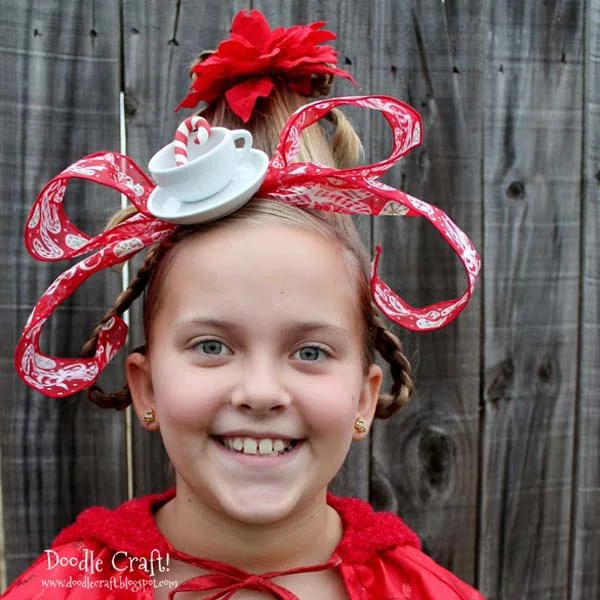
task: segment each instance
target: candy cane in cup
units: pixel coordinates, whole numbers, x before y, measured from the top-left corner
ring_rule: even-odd
[[[174,146],[175,162],[178,167],[188,163],[188,144],[190,136],[195,130],[196,134],[196,143],[199,144],[206,142],[210,134],[210,126],[207,120],[199,116],[192,116],[185,119],[178,127],[174,139]]]

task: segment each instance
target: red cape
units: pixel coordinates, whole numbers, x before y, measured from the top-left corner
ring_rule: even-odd
[[[89,508],[78,517],[76,522],[62,531],[48,550],[10,586],[3,597],[7,600],[108,600],[152,600],[154,576],[166,567],[167,557],[192,564],[207,570],[210,574],[189,580],[178,588],[211,590],[214,598],[229,597],[225,592],[250,587],[261,590],[275,598],[287,600],[297,598],[288,591],[271,582],[272,573],[255,576],[224,564],[191,556],[176,550],[157,528],[153,513],[157,507],[174,497],[175,489],[162,494],[147,496],[126,502],[114,510],[98,507]],[[351,600],[483,600],[481,595],[434,562],[420,551],[418,538],[396,514],[374,512],[369,504],[361,500],[335,497],[329,494],[326,501],[340,514],[344,527],[344,535],[329,562],[308,569],[338,568]]]

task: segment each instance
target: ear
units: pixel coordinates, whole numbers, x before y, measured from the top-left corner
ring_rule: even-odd
[[[156,411],[151,375],[150,362],[148,357],[139,352],[132,352],[127,358],[125,364],[126,377],[131,396],[134,409],[139,420],[143,427],[151,431],[156,431],[159,427],[158,420],[155,416],[154,422],[149,423],[144,422],[144,416],[147,411]]]
[[[356,418],[361,417],[365,422],[367,426],[367,431],[361,434],[355,430],[353,436],[353,440],[359,440],[366,436],[374,418],[375,411],[377,406],[377,402],[383,378],[383,372],[380,366],[376,364],[371,364],[367,373],[364,377],[361,393],[357,409]]]

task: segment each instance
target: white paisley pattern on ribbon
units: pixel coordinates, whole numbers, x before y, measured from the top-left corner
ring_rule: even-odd
[[[476,250],[466,235],[438,208],[382,183],[378,178],[421,142],[422,125],[419,114],[408,105],[388,96],[360,96],[320,100],[304,106],[294,112],[281,133],[278,146],[270,162],[266,178],[256,196],[280,201],[299,207],[350,214],[374,215],[423,216],[434,226],[461,260],[467,275],[467,289],[460,297],[419,308],[411,307],[377,275],[381,249],[378,245],[371,267],[371,288],[374,301],[382,312],[393,321],[411,330],[430,330],[447,325],[465,308],[473,292],[481,265]],[[39,300],[28,319],[15,354],[16,370],[27,384],[49,396],[60,397],[73,394],[91,385],[126,340],[127,325],[118,316],[112,319],[101,329],[94,358],[83,359],[50,357],[40,352],[39,341],[42,328],[57,306],[94,273],[129,259],[141,250],[170,236],[178,227],[152,216],[147,207],[147,200],[155,185],[130,158],[120,153],[100,152],[87,156],[70,166],[45,185],[31,209],[25,230],[25,243],[30,253],[38,260],[53,261],[89,255],[56,278]],[[350,105],[380,111],[392,129],[393,148],[389,157],[377,163],[349,169],[336,169],[309,163],[293,162],[299,151],[302,131],[340,105]],[[68,183],[73,178],[86,179],[109,187],[126,196],[138,212],[118,225],[91,238],[75,226],[64,212],[63,200]]]

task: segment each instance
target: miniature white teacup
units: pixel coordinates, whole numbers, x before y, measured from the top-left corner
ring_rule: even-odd
[[[252,134],[245,129],[231,130],[221,127],[212,127],[207,141],[200,144],[191,141],[188,146],[188,164],[176,166],[173,142],[164,147],[151,158],[148,167],[152,176],[159,187],[181,202],[196,202],[213,195],[225,188],[232,180],[238,165],[246,159],[252,146]],[[237,148],[235,142],[243,139],[243,145]]]

